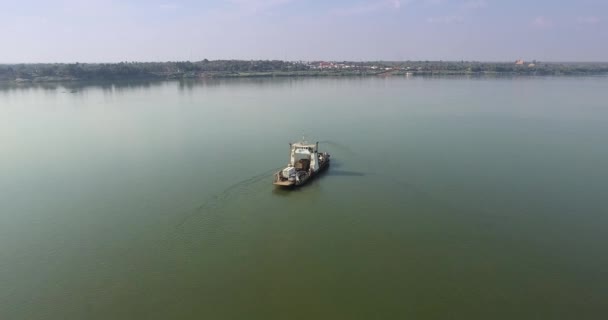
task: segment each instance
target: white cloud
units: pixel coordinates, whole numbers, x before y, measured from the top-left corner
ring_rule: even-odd
[[[532,21],[532,25],[539,28],[547,29],[553,27],[553,21],[550,19],[544,16],[536,16]]]
[[[600,23],[601,19],[595,16],[585,16],[583,17],[577,17],[576,22],[579,24],[583,24],[594,25]]]
[[[428,23],[439,24],[451,24],[460,23],[464,22],[464,17],[462,16],[456,15],[452,15],[450,16],[430,17],[427,20]]]

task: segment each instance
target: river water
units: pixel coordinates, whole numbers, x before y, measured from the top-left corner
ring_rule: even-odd
[[[372,77],[346,78],[261,79],[5,86],[0,89],[0,319],[556,319],[600,319],[608,313],[608,77],[544,77],[474,78]],[[332,165],[324,175],[297,191],[277,190],[272,185],[272,172],[288,163],[289,143],[304,136],[332,155]]]

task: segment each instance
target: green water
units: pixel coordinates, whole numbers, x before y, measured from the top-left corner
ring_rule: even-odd
[[[395,78],[267,79],[73,85],[5,86],[0,89],[0,319],[555,319],[601,319],[608,313],[608,77],[569,78]],[[332,165],[325,175],[297,191],[274,190],[271,173],[288,162],[288,143],[305,134],[332,155]]]

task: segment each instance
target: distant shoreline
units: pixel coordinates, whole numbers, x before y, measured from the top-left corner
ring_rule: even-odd
[[[529,62],[522,61],[497,63],[489,62],[453,61],[412,61],[328,62],[324,61],[304,62],[297,62],[274,60],[204,60],[195,62],[129,62],[105,64],[88,63],[60,64],[0,64],[0,82],[19,83],[75,82],[92,81],[147,80],[230,78],[285,77],[356,77],[379,76],[439,76],[446,75],[479,76],[491,75],[502,76],[568,76],[603,75],[608,74],[608,62],[594,62],[544,63],[535,61]]]
[[[557,76],[562,77],[599,76],[608,75],[608,72],[585,72],[562,74],[539,74],[504,72],[423,72],[401,73],[384,73],[380,74],[364,73],[338,73],[322,72],[307,74],[297,74],[285,72],[258,73],[222,74],[204,75],[193,77],[181,77],[177,76],[163,77],[118,77],[89,79],[46,77],[39,77],[31,79],[0,80],[0,84],[11,84],[15,85],[26,84],[61,83],[81,83],[103,81],[155,81],[178,80],[230,79],[263,78],[329,78],[342,77],[346,78],[365,77],[386,77],[390,76],[399,77],[419,77],[442,76],[495,76],[506,77],[510,76],[529,77]]]

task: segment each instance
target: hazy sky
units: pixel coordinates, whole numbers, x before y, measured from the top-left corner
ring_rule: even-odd
[[[353,0],[218,0],[206,1],[172,0],[161,1],[151,0],[122,1],[114,0],[0,0],[0,63],[31,62],[96,62],[222,59],[347,60],[464,60],[511,61],[519,58],[546,61],[608,61],[608,0]]]

